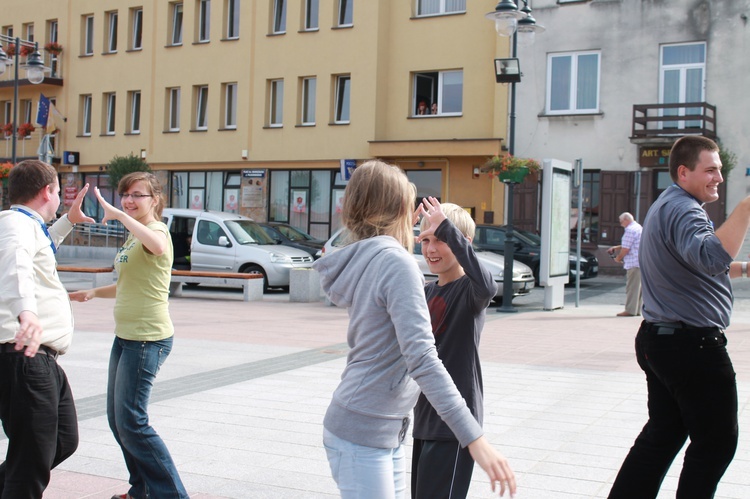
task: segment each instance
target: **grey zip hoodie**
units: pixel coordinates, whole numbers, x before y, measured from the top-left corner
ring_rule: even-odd
[[[413,257],[391,236],[378,236],[353,243],[316,261],[313,267],[319,272],[323,290],[335,305],[348,308],[350,320],[347,337],[350,348],[345,369],[324,419],[325,428],[340,438],[361,445],[379,448],[397,448],[407,434],[410,413],[421,390],[464,447],[484,434],[482,429],[472,415],[436,353],[429,314],[423,290],[424,280]]]

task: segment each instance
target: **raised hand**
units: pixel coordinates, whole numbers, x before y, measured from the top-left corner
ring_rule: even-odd
[[[116,208],[105,200],[102,196],[98,188],[99,187],[95,187],[95,194],[99,202],[104,210],[104,216],[101,223],[105,223],[109,220],[121,220],[121,218],[125,213]]]
[[[428,220],[430,225],[428,229],[420,233],[419,239],[420,241],[425,237],[433,234],[438,226],[447,218],[445,214],[442,210],[440,202],[434,197],[431,196],[423,199],[420,208],[424,217]]]
[[[70,222],[75,224],[80,223],[95,223],[94,219],[85,215],[82,210],[81,207],[86,194],[89,188],[89,184],[87,182],[82,190],[77,195],[68,213],[68,219]]]

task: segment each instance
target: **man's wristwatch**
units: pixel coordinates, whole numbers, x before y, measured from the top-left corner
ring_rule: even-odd
[[[747,261],[743,261],[741,264],[741,275],[743,278],[747,278],[748,276],[748,263]]]

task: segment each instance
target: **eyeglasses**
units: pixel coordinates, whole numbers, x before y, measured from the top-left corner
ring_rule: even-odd
[[[124,200],[131,198],[136,201],[138,201],[143,198],[149,197],[153,197],[153,195],[135,193],[133,194],[121,194],[121,199]]]

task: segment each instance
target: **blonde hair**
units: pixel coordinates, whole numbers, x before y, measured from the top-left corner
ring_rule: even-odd
[[[350,241],[357,241],[380,235],[388,235],[393,237],[411,253],[414,243],[412,224],[416,195],[416,189],[401,169],[379,160],[370,160],[356,168],[345,190],[344,201],[342,212],[342,221],[351,234]]]
[[[472,239],[475,237],[476,224],[467,211],[461,207],[453,203],[443,203],[441,206],[443,212],[447,217],[465,237]],[[420,228],[421,232],[428,230],[430,227],[430,221],[424,216],[421,221]]]

